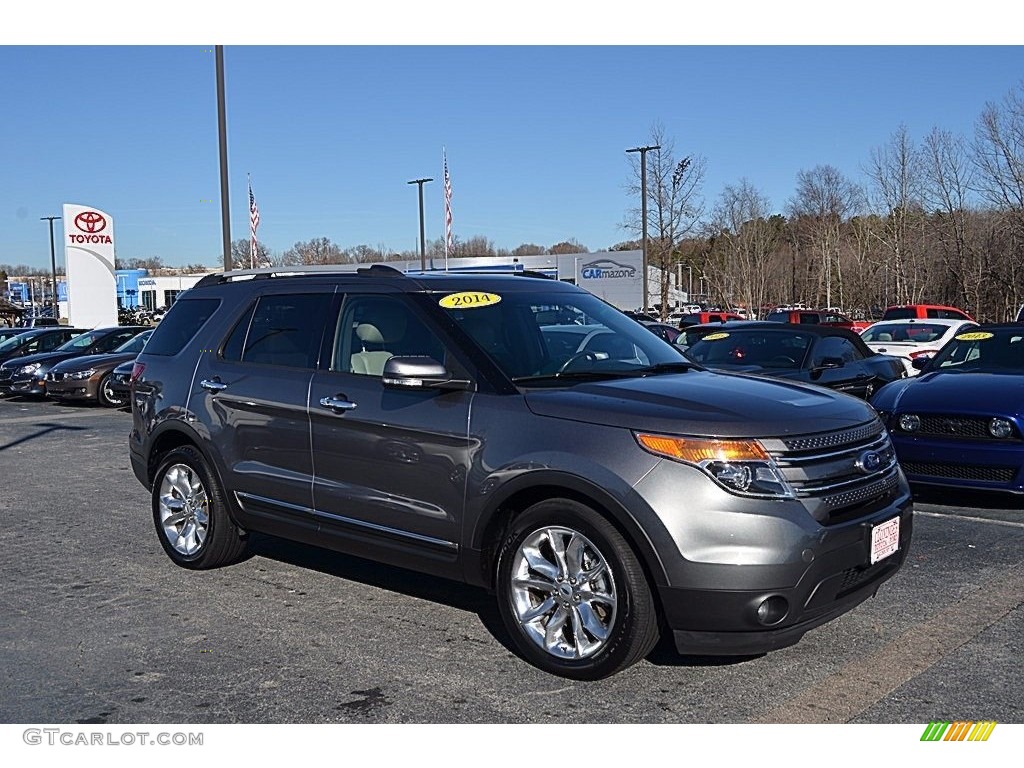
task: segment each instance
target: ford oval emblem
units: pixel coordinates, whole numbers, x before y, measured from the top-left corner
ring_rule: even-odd
[[[857,458],[855,465],[856,469],[865,474],[871,474],[878,471],[881,467],[883,462],[882,456],[878,453],[874,451],[866,451]]]

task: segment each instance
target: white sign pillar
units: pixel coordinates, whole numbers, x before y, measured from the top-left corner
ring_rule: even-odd
[[[110,215],[93,207],[65,203],[63,207],[63,218],[67,272],[68,314],[70,325],[81,328],[92,328],[118,325],[115,271],[115,253],[113,220]]]

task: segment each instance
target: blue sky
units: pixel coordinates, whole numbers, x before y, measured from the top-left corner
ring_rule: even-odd
[[[985,102],[998,102],[1024,78],[1024,48],[989,46],[563,46],[225,46],[232,238],[248,237],[246,174],[250,173],[262,217],[258,238],[273,251],[283,251],[299,240],[325,236],[343,247],[364,244],[411,251],[418,246],[417,188],[405,182],[426,175],[437,179],[425,187],[427,240],[443,236],[442,147],[446,146],[452,180],[454,231],[463,238],[482,234],[507,249],[528,241],[546,246],[572,237],[595,251],[632,237],[621,225],[630,206],[627,148],[647,142],[653,123],[661,122],[679,154],[700,154],[708,160],[704,195],[710,207],[724,185],[748,178],[781,212],[792,193],[798,171],[829,163],[859,182],[872,148],[882,145],[902,123],[919,140],[935,126],[969,136]],[[59,215],[62,202],[92,204],[114,215],[119,258],[161,256],[166,264],[220,263],[220,211],[213,45],[92,46],[0,46],[0,98],[5,106],[0,132],[0,263],[49,264],[49,242],[43,215]]]

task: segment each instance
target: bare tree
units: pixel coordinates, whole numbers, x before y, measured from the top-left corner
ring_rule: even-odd
[[[511,251],[511,256],[516,257],[535,255],[542,255],[546,253],[546,249],[542,246],[530,243],[525,243],[518,246]]]
[[[839,304],[845,303],[842,272],[839,257],[843,222],[861,208],[863,195],[859,187],[831,165],[819,165],[809,171],[801,170],[797,176],[797,190],[788,205],[789,214],[796,220],[796,235],[798,240],[813,256],[817,264],[815,303],[824,302],[825,307],[833,305],[833,285],[836,285]]]
[[[551,246],[547,251],[548,254],[556,255],[559,254],[567,254],[584,253],[588,252],[587,247],[574,238],[570,238],[569,240],[563,241]]]
[[[928,284],[928,275],[921,258],[924,222],[923,199],[923,168],[921,155],[908,135],[906,127],[901,125],[886,145],[873,149],[866,173],[872,184],[872,203],[879,215],[883,217],[883,227],[876,235],[888,250],[888,264],[891,260],[891,275],[894,292],[893,296],[895,303],[913,303],[921,298]]]
[[[660,146],[659,150],[648,152],[647,170],[648,226],[649,231],[648,263],[659,269],[661,315],[664,320],[668,313],[671,276],[680,260],[678,249],[680,242],[696,231],[704,213],[704,204],[701,194],[707,166],[705,158],[693,154],[676,159],[674,140],[667,136],[664,126],[657,122],[652,127],[648,144]],[[633,174],[627,189],[639,200],[641,193],[641,161],[634,153],[629,158]],[[624,228],[642,237],[642,220],[640,205],[628,211]]]
[[[739,297],[754,318],[766,301],[769,280],[776,270],[777,247],[781,239],[782,219],[771,217],[770,201],[746,179],[742,179],[737,186],[726,185],[711,216],[716,235],[716,249],[721,253],[722,267],[721,274],[732,278],[729,285],[722,285],[725,296]]]
[[[981,194],[1002,216],[1009,229],[1009,241],[1004,246],[1006,258],[994,265],[1003,288],[1011,292],[1015,304],[1024,292],[1024,267],[1021,262],[1024,257],[1024,80],[1012,88],[1001,105],[987,104],[976,126],[974,145],[974,160],[978,169],[977,182]]]
[[[263,268],[274,266],[273,259],[268,249],[257,240],[257,250],[254,262],[250,260],[251,244],[250,239],[238,239],[231,242],[231,249],[232,269],[248,269],[252,266]]]
[[[282,255],[283,265],[315,265],[338,264],[348,261],[342,249],[326,237],[322,237],[303,242],[297,242]]]

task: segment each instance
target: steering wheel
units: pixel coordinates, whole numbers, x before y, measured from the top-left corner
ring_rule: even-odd
[[[592,363],[598,359],[596,354],[593,351],[585,350],[576,353],[569,357],[559,368],[557,373],[562,374],[568,372],[578,361],[585,360]]]
[[[768,365],[775,366],[796,366],[796,360],[786,355],[778,355],[768,360]]]

